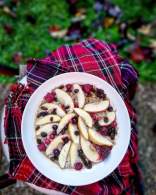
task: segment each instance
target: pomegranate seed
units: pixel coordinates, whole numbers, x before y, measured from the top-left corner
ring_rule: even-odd
[[[39,143],[38,148],[40,151],[45,151],[46,150],[46,146],[44,144],[40,144]]]
[[[80,162],[78,162],[74,164],[75,171],[76,170],[81,170],[83,168],[83,164]]]

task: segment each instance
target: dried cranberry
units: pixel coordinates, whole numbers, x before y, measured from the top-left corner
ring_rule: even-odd
[[[72,84],[67,84],[66,86],[67,92],[71,92],[72,90]]]
[[[80,162],[76,162],[74,165],[75,170],[81,170],[83,168],[83,164]]]
[[[38,149],[41,151],[45,151],[46,149],[46,147],[43,143],[38,145]]]
[[[60,153],[59,149],[55,148],[53,151],[54,156],[58,157]]]
[[[86,84],[82,86],[83,91],[88,94],[92,93],[90,92],[93,91],[93,86],[89,84]]]
[[[69,139],[68,137],[64,137],[66,138],[62,138],[64,143],[64,144],[68,143]]]
[[[71,121],[72,121],[73,124],[77,124],[78,120],[78,118],[77,117],[73,117]]]

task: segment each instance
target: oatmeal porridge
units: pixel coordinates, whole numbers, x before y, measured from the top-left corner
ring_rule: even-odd
[[[35,123],[36,142],[39,150],[50,160],[57,164],[60,168],[64,169],[71,168],[76,170],[80,170],[84,168],[91,169],[94,164],[98,163],[104,160],[109,154],[115,142],[115,138],[117,133],[117,128],[116,115],[115,111],[113,107],[110,103],[109,99],[103,90],[89,84],[80,85],[76,83],[72,84],[62,85],[54,89],[48,93],[46,95],[42,101],[37,111]]]

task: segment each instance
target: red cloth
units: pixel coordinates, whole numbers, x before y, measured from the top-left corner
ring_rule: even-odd
[[[43,59],[30,59],[27,66],[27,76],[28,86],[24,86],[16,84],[12,88],[6,101],[5,122],[5,130],[7,142],[8,142],[10,158],[10,166],[9,173],[11,177],[34,184],[41,187],[61,191],[73,195],[99,195],[97,194],[107,195],[132,194],[133,190],[137,194],[142,194],[140,169],[138,167],[138,142],[136,126],[136,114],[129,100],[129,97],[136,92],[134,91],[137,81],[137,73],[133,67],[127,62],[120,58],[116,50],[113,45],[109,45],[105,42],[94,39],[89,39],[73,45],[71,46],[65,45],[52,52],[51,55]],[[106,178],[100,181],[90,185],[77,187],[71,186],[65,186],[50,180],[44,176],[33,166],[25,152],[21,138],[21,121],[24,108],[33,91],[46,80],[56,75],[66,72],[74,72],[72,71],[86,72],[97,76],[105,80],[109,83],[116,89],[123,99],[127,107],[131,121],[131,140],[127,152],[119,166]]]

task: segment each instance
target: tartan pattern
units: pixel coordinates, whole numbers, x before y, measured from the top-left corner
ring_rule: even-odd
[[[61,191],[73,195],[112,195],[124,194],[128,195],[133,193],[135,185],[135,194],[142,194],[141,174],[138,165],[138,145],[136,125],[136,114],[130,103],[129,99],[132,93],[136,92],[131,90],[131,86],[136,86],[138,74],[134,68],[126,61],[119,56],[113,44],[109,44],[92,38],[70,46],[66,45],[62,46],[52,53],[47,57],[43,59],[32,59],[28,61],[27,68],[27,76],[28,86],[25,86],[22,92],[12,105],[6,104],[5,117],[5,129],[6,137],[9,147],[10,159],[10,166],[9,173],[13,178],[35,184],[35,185],[46,188]],[[21,121],[24,108],[29,98],[35,89],[48,79],[54,76],[66,72],[86,72],[97,76],[105,80],[115,88],[124,100],[128,110],[131,121],[131,140],[126,154],[117,169],[106,178],[98,182],[89,185],[76,187],[72,186],[66,186],[52,181],[44,176],[32,165],[25,152],[21,139]]]

